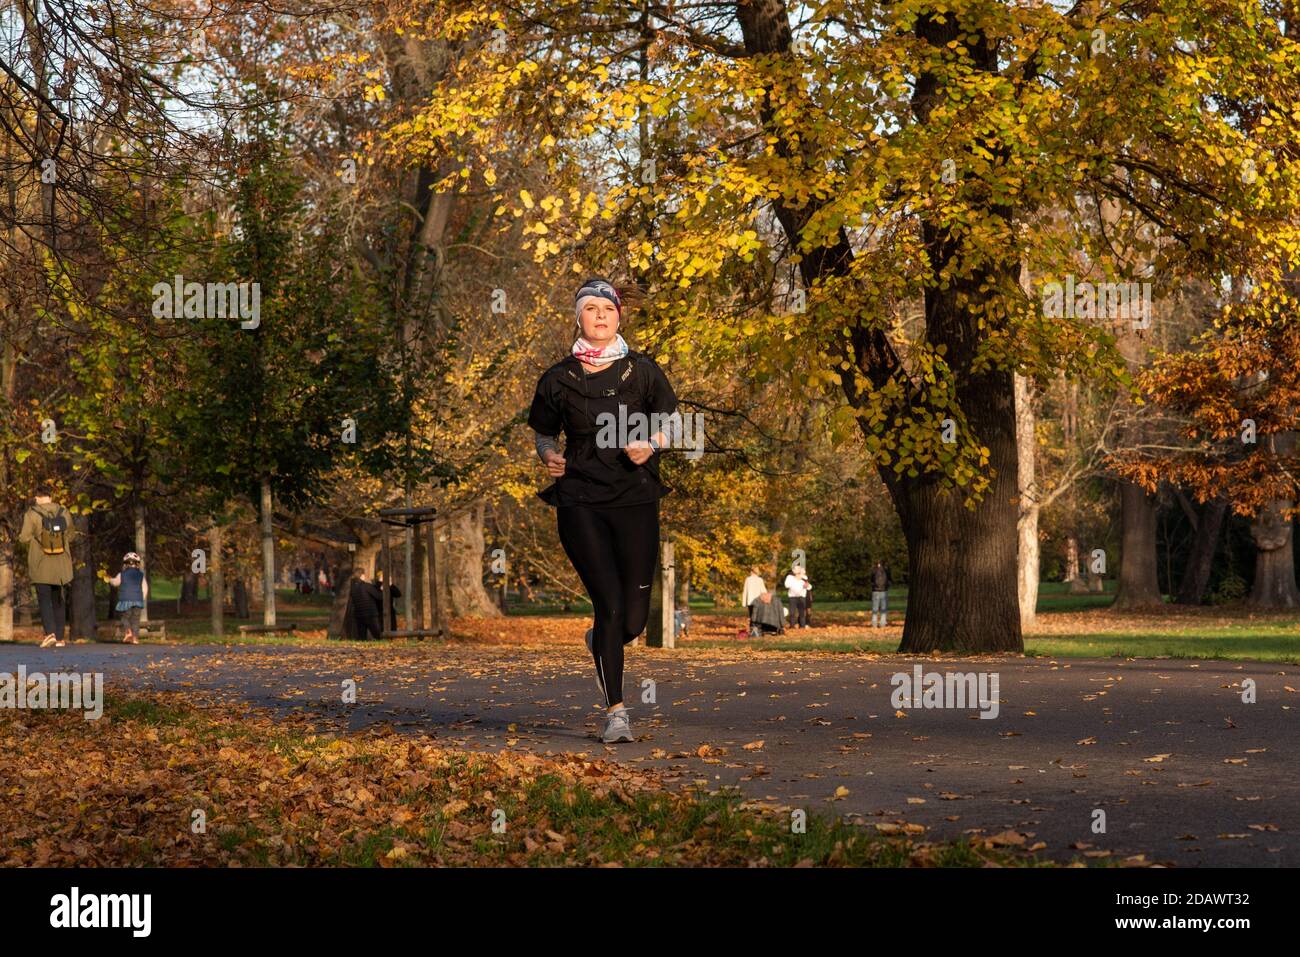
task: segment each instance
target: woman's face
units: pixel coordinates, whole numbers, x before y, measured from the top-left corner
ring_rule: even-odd
[[[618,331],[618,310],[614,303],[601,297],[591,297],[584,303],[580,316],[580,321],[583,338],[594,346],[602,346],[614,340]]]

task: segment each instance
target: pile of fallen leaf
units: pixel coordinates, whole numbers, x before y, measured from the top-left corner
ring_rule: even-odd
[[[989,865],[1025,860],[981,844],[914,844],[907,836],[883,837],[851,825],[812,818],[798,834],[778,811],[741,804],[738,797],[673,790],[645,770],[573,755],[481,754],[440,746],[424,735],[401,734],[386,726],[352,733],[322,733],[304,716],[271,715],[248,707],[179,693],[146,694],[110,688],[103,718],[86,722],[79,711],[0,711],[0,864],[12,866],[577,865]]]

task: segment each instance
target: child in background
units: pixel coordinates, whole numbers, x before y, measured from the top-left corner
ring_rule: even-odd
[[[119,589],[116,610],[119,614],[123,629],[123,642],[133,644],[139,644],[137,635],[142,610],[145,606],[149,590],[147,581],[141,568],[142,561],[138,553],[130,552],[123,557],[123,568],[117,575],[109,579],[109,583]]]

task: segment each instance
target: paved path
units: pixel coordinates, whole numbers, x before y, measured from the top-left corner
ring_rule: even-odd
[[[909,709],[900,717],[890,702],[892,674],[912,671],[913,658],[772,653],[721,661],[714,655],[630,648],[627,686],[638,741],[614,749],[595,741],[597,693],[580,649],[488,646],[386,648],[141,645],[83,645],[42,651],[30,645],[0,645],[0,669],[104,671],[106,678],[155,689],[202,687],[271,708],[308,710],[324,723],[352,727],[385,721],[472,748],[584,752],[662,768],[677,781],[739,786],[747,796],[817,813],[838,813],[876,823],[921,823],[930,838],[1015,831],[1062,860],[1090,850],[1175,865],[1300,866],[1300,693],[1300,668],[1289,665],[1223,662],[1017,659],[922,662],[926,670],[995,671],[999,674],[999,715],[981,720],[976,710]],[[358,681],[358,705],[341,704],[341,681]],[[1258,685],[1258,702],[1244,705],[1240,685],[1248,677]],[[642,681],[653,680],[656,704],[641,703]],[[1096,809],[1106,812],[1106,834],[1091,831]]]

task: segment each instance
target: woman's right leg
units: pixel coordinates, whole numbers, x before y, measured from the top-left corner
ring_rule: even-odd
[[[600,510],[579,506],[562,506],[557,509],[557,523],[561,544],[583,583],[592,602],[594,615],[592,652],[606,692],[606,705],[611,707],[622,702],[622,650],[626,621],[626,610],[623,585],[619,575],[613,528]]]

